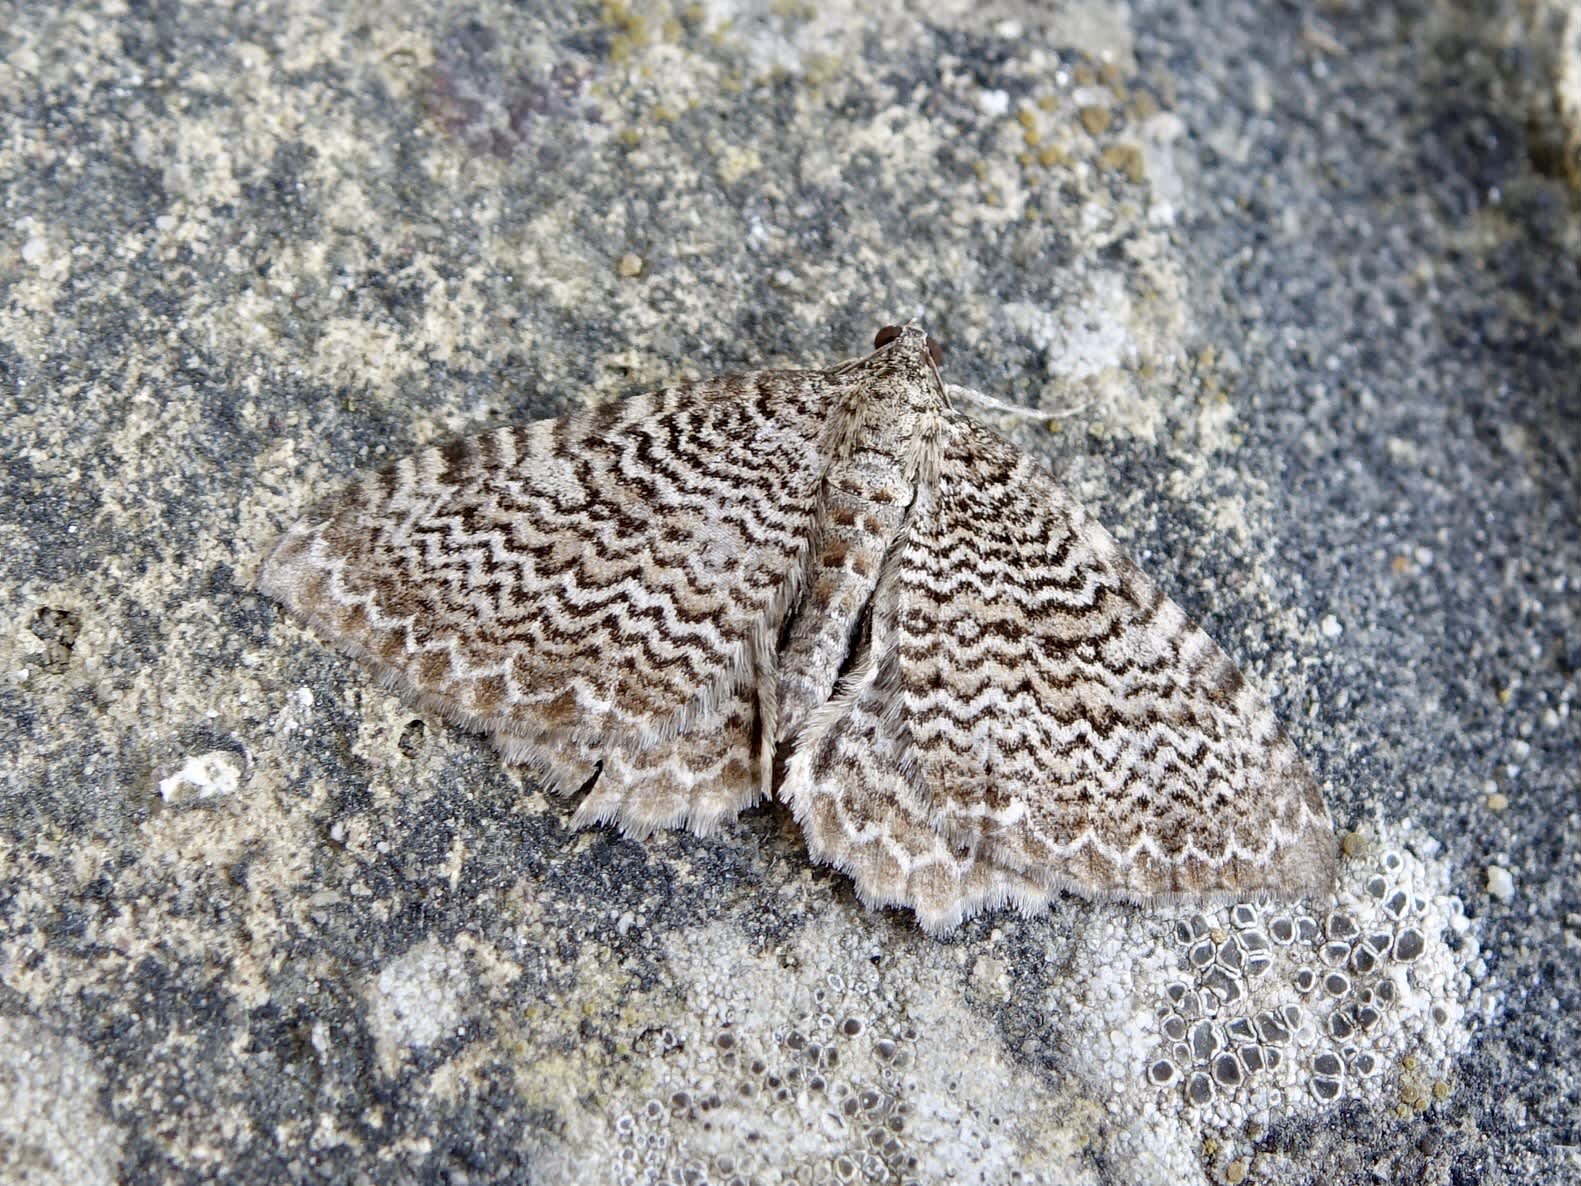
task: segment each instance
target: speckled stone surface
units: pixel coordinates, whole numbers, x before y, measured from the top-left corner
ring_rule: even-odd
[[[1576,20],[1563,6],[1108,4],[771,5],[306,4],[16,6],[0,32],[0,1181],[27,1183],[547,1182],[1562,1183],[1581,1175],[1581,758],[1575,702],[1581,658],[1581,307]],[[1048,414],[998,426],[1048,462],[1273,697],[1349,835],[1332,901],[1159,911],[1065,901],[1038,921],[993,914],[936,943],[901,916],[865,913],[843,879],[811,865],[785,812],[760,808],[710,840],[568,832],[568,809],[503,771],[483,742],[415,715],[248,590],[259,555],[299,508],[357,470],[449,433],[557,412],[684,377],[851,356],[885,323],[916,317],[946,343],[951,378]]]

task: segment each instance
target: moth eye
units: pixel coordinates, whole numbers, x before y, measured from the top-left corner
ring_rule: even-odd
[[[927,347],[934,366],[937,368],[942,366],[944,357],[942,347],[930,334],[927,338]]]
[[[890,325],[880,329],[874,337],[874,349],[880,349],[900,337],[903,331],[902,327]]]

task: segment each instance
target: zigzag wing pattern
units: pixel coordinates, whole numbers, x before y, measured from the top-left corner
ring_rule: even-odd
[[[509,760],[535,765],[558,790],[575,790],[603,767],[598,786],[582,807],[582,820],[616,819],[638,832],[682,822],[703,830],[756,796],[766,775],[752,749],[760,671],[801,578],[815,525],[825,437],[831,427],[831,387],[821,373],[778,372],[725,378],[639,396],[568,417],[499,430],[421,452],[367,476],[315,508],[285,535],[264,563],[257,584],[420,705],[492,736]]]
[[[1043,909],[1055,891],[1025,873],[995,863],[989,842],[977,834],[947,835],[937,827],[931,802],[906,756],[893,717],[899,689],[898,657],[892,648],[883,662],[864,664],[803,734],[789,762],[779,795],[792,809],[803,830],[811,855],[851,876],[862,900],[871,907],[900,906],[912,909],[925,931],[945,934],[981,910],[1012,904],[1027,914]]]
[[[1269,707],[1214,642],[1159,590],[1039,464],[991,432],[950,413],[939,482],[908,527],[880,613],[892,613],[898,677],[897,745],[926,795],[926,811],[942,834],[983,845],[996,865],[1046,886],[1134,898],[1275,891],[1296,894],[1327,892],[1336,858],[1331,822],[1319,789],[1288,742]]]

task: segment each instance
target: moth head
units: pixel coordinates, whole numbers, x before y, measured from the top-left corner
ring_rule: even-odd
[[[943,351],[937,340],[916,326],[909,324],[905,326],[887,325],[877,331],[874,340],[875,352],[899,343],[898,350],[914,349],[919,345],[924,348],[933,368],[937,370],[943,366]]]
[[[875,350],[868,355],[848,360],[833,367],[827,374],[843,383],[854,384],[863,394],[861,398],[893,409],[908,408],[915,412],[949,404],[939,369],[942,352],[937,343],[922,329],[909,324],[904,326],[886,326],[875,335]]]

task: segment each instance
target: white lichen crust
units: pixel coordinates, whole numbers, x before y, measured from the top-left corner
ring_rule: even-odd
[[[1334,897],[1314,908],[1242,903],[1209,910],[1071,905],[1060,917],[1016,922],[957,944],[937,944],[890,920],[861,928],[849,908],[824,909],[768,948],[725,921],[664,935],[659,979],[633,999],[611,976],[589,975],[588,991],[610,982],[610,996],[581,998],[563,1033],[527,1033],[567,1078],[531,1083],[567,1120],[562,1142],[544,1164],[556,1181],[640,1183],[936,1182],[1081,1184],[1114,1181],[1113,1166],[1137,1186],[1204,1186],[1245,1176],[1264,1183],[1304,1179],[1274,1151],[1272,1135],[1351,1107],[1378,1124],[1429,1109],[1455,1089],[1455,1064],[1492,1002],[1474,986],[1482,971],[1475,931],[1448,890],[1449,870],[1426,837],[1380,828],[1373,854],[1345,861]],[[618,1052],[606,1073],[589,1072],[587,1059],[550,1055],[588,1012],[597,1017],[665,1018],[663,1026],[613,1032]],[[1034,971],[1017,963],[1028,949],[1050,953]]]
[[[1136,1121],[1117,1141],[1161,1182],[1188,1180],[1208,1137],[1218,1166],[1255,1154],[1259,1136],[1282,1124],[1316,1118],[1344,1103],[1363,1105],[1379,1116],[1404,1117],[1424,1110],[1453,1091],[1455,1059],[1468,1047],[1477,1020],[1493,1003],[1472,987],[1481,967],[1478,941],[1430,840],[1397,827],[1382,831],[1367,855],[1344,861],[1334,895],[1315,904],[1241,903],[1210,910],[1179,909],[1094,919],[1073,959],[1083,971],[1068,1006],[1076,1034],[1070,1045],[1083,1080],[1111,1097],[1110,1108]]]

